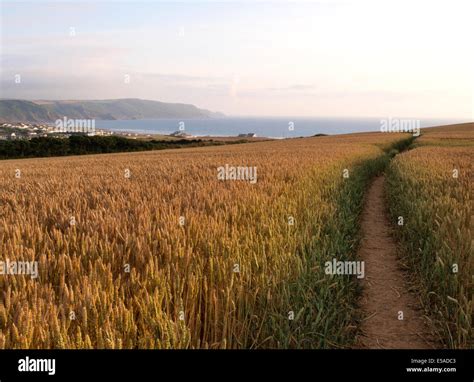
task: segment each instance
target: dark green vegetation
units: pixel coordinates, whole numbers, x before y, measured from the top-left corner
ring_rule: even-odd
[[[238,143],[242,143],[241,141],[231,142],[217,142],[212,140],[190,139],[166,140],[162,141],[158,140],[137,140],[114,136],[92,136],[78,135],[67,138],[57,138],[41,137],[28,140],[0,141],[0,159],[28,158],[35,157],[46,157],[76,155],[110,153],[143,151],[190,147],[196,147]]]

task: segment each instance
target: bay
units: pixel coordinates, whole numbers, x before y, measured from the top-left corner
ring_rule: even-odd
[[[267,117],[227,117],[225,118],[197,119],[165,119],[143,120],[95,120],[96,128],[111,130],[117,132],[126,132],[144,134],[170,134],[179,130],[180,126],[184,128],[184,132],[194,136],[236,136],[240,134],[253,133],[260,137],[283,138],[312,136],[318,134],[325,134],[330,135],[363,132],[380,131],[381,125],[381,118],[339,118]],[[461,122],[459,121],[435,119],[423,119],[419,121],[421,127],[427,127]]]

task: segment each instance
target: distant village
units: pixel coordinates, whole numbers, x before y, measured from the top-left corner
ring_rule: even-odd
[[[152,137],[150,134],[140,134],[128,132],[117,132],[101,129],[94,129],[93,131],[85,132],[58,131],[57,127],[51,124],[39,123],[28,123],[20,122],[12,123],[0,122],[0,141],[13,140],[28,140],[39,137],[66,138],[75,135],[100,136],[121,136],[136,139],[141,136]],[[171,137],[188,139],[196,137],[183,131],[176,131],[170,134]],[[251,138],[256,137],[256,133],[244,133],[237,136],[241,138]]]
[[[92,132],[83,133],[79,132],[64,132],[58,131],[54,125],[34,123],[28,123],[19,122],[15,123],[0,123],[0,140],[27,140],[38,137],[67,138],[72,135],[104,136],[115,134],[113,132],[99,129]],[[123,135],[132,135],[130,134],[120,134]]]

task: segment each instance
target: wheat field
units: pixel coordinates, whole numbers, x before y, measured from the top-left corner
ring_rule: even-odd
[[[427,312],[439,332],[439,338],[444,347],[467,348],[474,348],[474,249],[473,232],[474,224],[472,191],[474,190],[474,124],[467,124],[426,131],[416,142],[416,148],[398,156],[392,162],[387,171],[388,181],[387,193],[393,221],[403,215],[405,224],[397,229],[401,242],[405,249],[405,261],[417,284]]]
[[[353,279],[328,277],[323,271],[323,261],[334,257],[353,258],[357,244],[357,218],[362,206],[364,188],[371,176],[387,162],[387,149],[409,135],[373,133],[264,142],[230,146],[122,154],[1,161],[0,170],[0,260],[38,262],[38,275],[5,275],[0,278],[0,348],[260,348],[345,347],[353,337],[353,318],[357,289]],[[258,171],[258,182],[218,180],[216,168],[227,165],[254,166]]]

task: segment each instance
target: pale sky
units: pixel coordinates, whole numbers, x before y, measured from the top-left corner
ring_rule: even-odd
[[[474,120],[473,0],[373,0],[325,1],[307,2],[209,2],[186,1],[181,3],[150,1],[47,2],[43,1],[25,2],[1,1],[1,24],[0,97],[28,99],[84,99],[137,98],[187,103],[229,115],[444,118]],[[15,74],[21,74],[21,83],[15,83]]]

